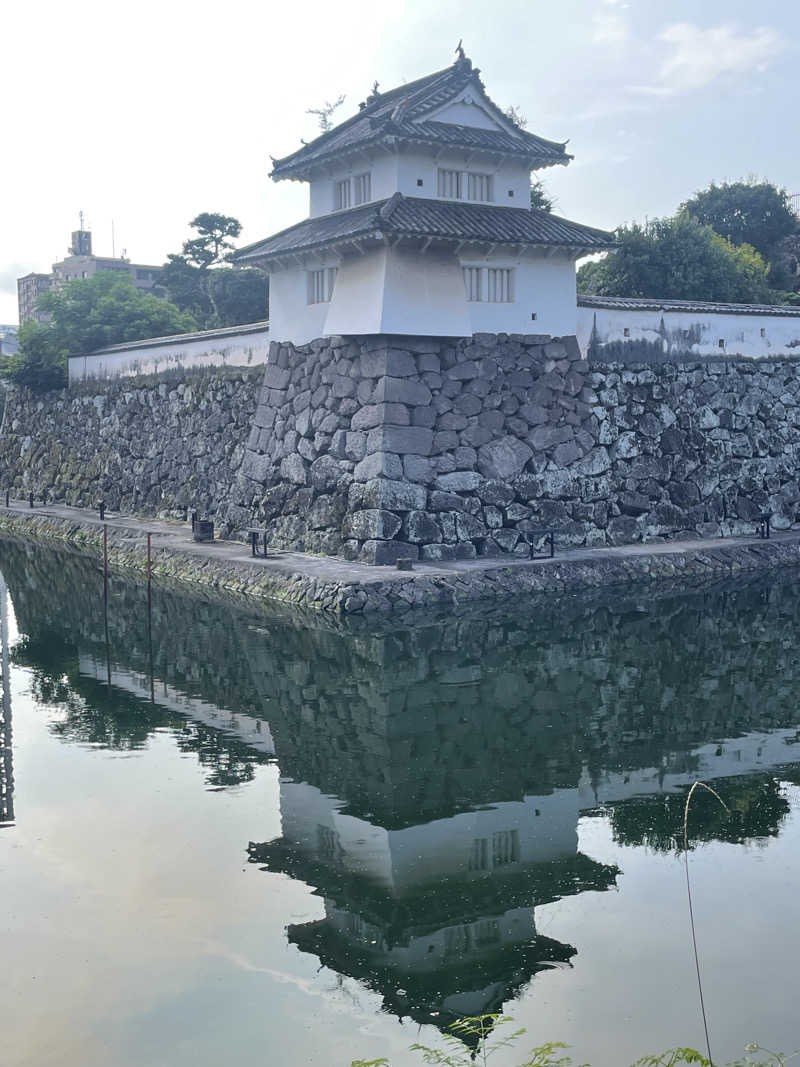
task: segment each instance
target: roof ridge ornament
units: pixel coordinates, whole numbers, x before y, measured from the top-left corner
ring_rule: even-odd
[[[454,66],[468,70],[472,70],[472,62],[465,54],[463,46],[463,38],[460,38],[456,49],[457,58]]]

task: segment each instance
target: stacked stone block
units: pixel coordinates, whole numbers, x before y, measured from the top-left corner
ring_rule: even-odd
[[[268,526],[275,547],[333,554],[364,562],[390,564],[403,557],[436,562],[506,554],[524,559],[540,549],[543,529],[554,528],[560,545],[616,544],[678,536],[750,533],[761,511],[770,511],[777,529],[795,524],[800,503],[795,461],[800,453],[800,385],[795,362],[639,366],[591,365],[582,359],[574,338],[479,334],[465,340],[395,337],[321,339],[303,347],[273,344],[253,427],[228,518],[230,529],[242,529],[253,520]]]

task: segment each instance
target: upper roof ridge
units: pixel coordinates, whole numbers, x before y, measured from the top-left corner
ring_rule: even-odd
[[[525,153],[535,158],[537,166],[569,162],[562,144],[536,137],[521,129],[490,99],[480,78],[480,72],[465,54],[459,42],[457,59],[448,67],[385,92],[378,92],[377,83],[356,114],[287,156],[273,161],[272,178],[291,177],[308,178],[312,167],[341,153],[361,150],[366,144],[390,135],[414,139],[413,127],[436,120],[431,118],[469,85],[474,84],[482,95],[485,105],[495,118],[505,140],[503,145],[493,144],[488,130],[481,146],[475,143],[476,129],[455,123],[456,128],[464,130],[470,148],[481,147],[488,151]],[[421,139],[439,141],[436,129],[427,133]],[[451,133],[446,139],[453,145],[454,139]]]

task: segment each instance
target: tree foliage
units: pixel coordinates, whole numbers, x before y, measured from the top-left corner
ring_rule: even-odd
[[[307,114],[315,116],[319,123],[320,130],[325,133],[333,128],[333,114],[344,102],[345,98],[345,94],[341,94],[333,101],[326,101],[322,107],[318,108],[310,108],[306,110]]]
[[[770,257],[779,241],[798,231],[798,220],[791,209],[787,192],[766,181],[749,180],[718,184],[712,183],[710,187],[697,193],[680,205],[679,214],[689,215],[701,223],[709,226],[718,234],[737,246],[750,245],[765,257]]]
[[[758,252],[749,245],[736,246],[685,212],[673,218],[657,220],[645,227],[635,224],[617,230],[618,250],[604,259],[583,265],[578,272],[578,291],[602,295],[747,303],[767,302],[773,297],[768,282],[768,265]]]
[[[268,315],[268,276],[258,269],[237,270],[224,265],[230,261],[235,247],[231,239],[240,235],[241,225],[236,218],[216,213],[201,213],[189,223],[197,234],[183,243],[181,254],[170,254],[162,270],[160,279],[176,305],[191,314],[202,329],[238,325],[265,320]]]
[[[541,179],[532,179],[530,190],[530,204],[532,209],[542,210],[551,213],[555,205],[555,201],[548,193]]]
[[[530,208],[551,212],[555,205],[555,201],[548,193],[542,179],[532,177],[530,191]],[[527,118],[516,105],[510,105],[503,110],[503,114],[516,126],[523,130],[527,128],[528,122]]]
[[[37,306],[49,316],[49,322],[27,322],[19,332],[20,352],[9,359],[2,369],[4,374],[18,384],[37,389],[57,388],[66,383],[67,356],[84,354],[109,345],[186,332],[198,328],[195,320],[173,304],[137,289],[127,274],[108,271],[67,283],[63,288],[42,293]]]

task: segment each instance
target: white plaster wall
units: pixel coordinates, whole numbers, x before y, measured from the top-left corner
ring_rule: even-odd
[[[319,826],[328,828],[336,834],[336,857],[331,861],[339,868],[363,874],[398,895],[435,883],[445,877],[481,879],[500,878],[533,864],[575,854],[577,848],[578,790],[561,790],[548,796],[526,798],[521,802],[504,802],[489,808],[392,831],[339,811],[340,802],[305,783],[281,783],[281,809],[283,836],[318,861],[327,862],[319,853]],[[519,833],[519,861],[492,868],[493,833],[515,830]],[[489,868],[468,873],[470,852],[476,839],[486,839]]]
[[[326,177],[315,179],[310,182],[310,218],[328,214],[334,211],[335,183],[348,177],[353,177],[369,171],[371,175],[371,201],[386,199],[393,195],[397,188],[397,155],[384,153],[366,159],[361,154],[350,165],[346,162],[336,166]],[[351,202],[352,207],[357,206]]]
[[[422,256],[418,252],[393,248],[387,256],[381,332],[430,336],[467,336],[472,333],[461,268],[457,259],[450,253],[429,252]]]
[[[262,323],[246,327],[238,327],[229,332],[223,330],[192,334],[115,346],[89,355],[70,357],[68,363],[70,384],[89,379],[105,379],[127,376],[148,375],[180,369],[214,366],[255,366],[267,362],[270,335],[268,324]]]
[[[303,344],[325,335],[325,323],[329,307],[328,303],[308,304],[307,271],[323,266],[322,261],[310,261],[307,268],[270,273],[270,336],[277,341],[290,341],[296,344]],[[324,265],[335,266],[338,261],[330,260]]]
[[[387,248],[381,247],[359,255],[344,257],[340,265],[334,290],[327,312],[325,331],[327,335],[346,334],[374,334],[382,332],[382,323],[386,270]]]
[[[577,307],[577,337],[582,352],[587,352],[595,322],[600,343],[647,341],[662,344],[665,355],[688,352],[697,356],[745,356],[755,358],[773,358],[777,356],[800,356],[800,316],[737,314],[721,312]],[[697,337],[691,344],[681,337],[680,331],[690,331]],[[662,322],[668,334],[666,342],[661,341]],[[719,339],[726,341],[723,349],[719,345]]]
[[[488,173],[494,176],[494,203],[500,206],[526,209],[530,208],[530,172],[524,164],[508,162],[499,167],[490,157],[456,152],[443,153],[435,158],[433,154],[420,151],[404,151],[397,158],[396,190],[407,196],[438,198],[438,168],[446,169],[467,170],[479,173]],[[419,187],[416,181],[421,178],[424,186]],[[509,190],[513,190],[514,196],[509,197]]]
[[[469,255],[466,249],[459,260],[452,253],[429,250],[424,254],[403,248],[381,249],[342,258],[331,302],[308,306],[306,269],[271,274],[271,335],[274,340],[303,344],[320,336],[384,334],[460,337],[479,332],[533,333],[566,336],[574,334],[576,321],[575,269],[573,260],[565,254],[549,256],[533,253],[519,258],[499,252],[490,257]],[[509,303],[467,302],[461,265],[508,267],[514,270],[514,301]]]
[[[376,155],[368,162],[361,156],[352,165],[342,164],[327,176],[310,181],[310,216],[315,217],[331,213],[334,209],[334,182],[368,171],[371,173],[371,200],[376,201],[387,199],[398,191],[406,196],[438,198],[437,169],[441,168],[492,174],[494,178],[494,203],[500,206],[529,210],[530,172],[524,164],[508,162],[499,167],[491,157],[477,153],[449,152],[435,158],[434,154],[411,149],[399,153]],[[423,181],[422,187],[417,184],[418,178]]]
[[[498,130],[502,128],[499,123],[482,108],[479,101],[472,92],[468,91],[453,102],[431,115],[430,118],[436,121],[493,130]]]
[[[463,266],[507,267],[514,269],[513,292],[513,303],[469,302],[470,332],[502,332],[530,334],[549,334],[557,337],[574,335],[576,326],[576,277],[574,260],[566,254],[547,256],[543,253],[514,257],[498,252],[490,257],[470,255],[465,251],[460,258]]]

